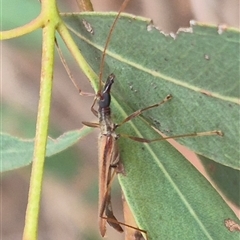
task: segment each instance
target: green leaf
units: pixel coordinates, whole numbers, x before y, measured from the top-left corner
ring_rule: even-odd
[[[12,136],[8,134],[2,133],[1,136],[2,143],[1,168],[1,172],[3,172],[15,169],[29,165],[32,161],[33,157],[34,139],[22,139]],[[92,129],[84,127],[77,131],[71,131],[67,132],[55,139],[49,138],[48,140],[47,151],[46,156],[51,156],[60,152],[68,148],[89,133]]]
[[[179,32],[176,39],[166,35],[154,28],[148,20],[124,14],[119,20],[107,50],[106,62],[104,68],[104,80],[112,72],[117,76],[112,92],[114,97],[113,104],[113,117],[120,123],[126,116],[139,109],[161,101],[166,95],[171,94],[174,98],[163,106],[144,113],[142,118],[135,119],[122,127],[119,132],[151,139],[160,138],[151,125],[167,135],[175,135],[215,130],[220,130],[224,133],[224,137],[210,136],[180,139],[179,142],[201,155],[232,168],[239,169],[239,148],[240,144],[239,115],[239,32],[234,29],[226,29],[222,32],[216,27],[212,26],[194,25],[187,30]],[[157,142],[149,144],[138,143],[121,137],[120,142],[121,158],[124,164],[126,175],[119,178],[124,194],[140,228],[147,230],[150,239],[238,239],[239,235],[228,231],[224,224],[225,219],[230,218],[238,222],[236,217],[217,192],[193,166],[183,158],[181,154],[166,142]],[[75,41],[93,69],[98,73],[103,49],[115,14],[87,14],[71,14],[65,15],[64,20],[70,30]],[[83,19],[92,25],[94,34],[89,33],[84,27]]]
[[[118,22],[107,50],[106,62],[104,68],[104,80],[112,71],[117,76],[112,91],[114,97],[127,115],[139,109],[161,101],[166,95],[170,94],[174,97],[170,102],[161,107],[144,113],[143,117],[152,125],[168,136],[175,135],[216,130],[220,130],[224,133],[224,137],[214,136],[178,139],[178,141],[197,153],[224,165],[239,169],[239,157],[240,135],[239,122],[240,100],[239,61],[240,33],[234,29],[227,29],[220,34],[219,29],[213,26],[194,25],[187,30],[179,32],[175,40],[172,36],[167,36],[153,27],[148,20],[124,14]],[[70,14],[65,16],[64,20],[71,31],[75,41],[93,69],[98,73],[100,64],[101,55],[109,30],[114,18],[114,14]],[[91,24],[94,34],[89,33],[84,27],[82,21],[83,19]]]

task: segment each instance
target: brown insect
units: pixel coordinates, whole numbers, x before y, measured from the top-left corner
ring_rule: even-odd
[[[119,151],[117,145],[117,140],[120,136],[115,132],[118,127],[127,122],[140,115],[142,112],[154,107],[158,107],[172,98],[169,94],[164,100],[159,103],[155,104],[139,110],[130,115],[123,120],[121,124],[116,124],[112,122],[110,105],[111,101],[111,97],[110,93],[111,87],[114,81],[114,75],[110,74],[105,84],[103,91],[98,93],[95,98],[94,102],[91,108],[93,114],[99,118],[99,123],[93,123],[83,122],[84,125],[91,127],[100,127],[99,144],[99,213],[100,219],[99,226],[101,235],[104,236],[106,232],[106,222],[118,231],[122,232],[123,230],[120,224],[130,227],[135,228],[125,223],[118,222],[112,211],[111,198],[111,193],[110,195],[112,180],[116,173],[124,174],[124,168],[120,160]],[[127,136],[136,141],[143,142],[149,140],[142,138],[132,136]],[[97,112],[94,107],[96,100],[99,107]],[[137,229],[142,232],[146,231],[139,229]]]

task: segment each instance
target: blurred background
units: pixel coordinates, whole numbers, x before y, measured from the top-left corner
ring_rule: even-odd
[[[98,130],[96,130],[73,147],[53,157],[47,159],[43,189],[39,236],[39,239],[49,240],[53,239],[64,240],[69,239],[73,240],[77,239],[90,240],[101,239],[98,232],[98,181],[97,140]],[[16,39],[1,42],[1,95],[2,131],[23,138],[34,138],[39,94],[39,81],[41,61],[41,31]],[[132,0],[125,11],[153,19],[155,25],[167,33],[175,32],[181,27],[188,27],[191,19],[214,24],[225,24],[239,28],[239,0],[181,0],[177,1],[171,0],[167,1],[161,0]],[[55,138],[67,131],[82,128],[81,121],[97,121],[90,110],[93,98],[80,96],[73,86],[56,53],[56,59],[50,131],[49,135]],[[31,166],[2,174],[1,181],[1,237],[5,240],[16,240],[21,239],[23,230]],[[14,0],[2,0],[2,17],[1,30],[7,30],[22,25],[37,16],[40,11],[40,4],[37,0],[18,2]],[[95,11],[117,11],[123,0],[92,0]],[[93,92],[87,79],[73,61],[69,60],[73,74],[77,80],[80,87],[87,92]],[[116,215],[120,220],[122,216],[121,197],[121,191],[116,180],[113,192],[113,202]],[[78,11],[75,0],[62,1],[58,0],[59,6],[62,12]],[[108,227],[108,239],[124,239],[122,235]],[[193,160],[193,154],[185,151],[190,156]]]

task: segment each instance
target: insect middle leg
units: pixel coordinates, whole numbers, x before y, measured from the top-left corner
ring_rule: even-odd
[[[223,134],[221,131],[217,130],[212,130],[214,131],[198,132],[190,133],[172,136],[165,137],[154,139],[148,139],[132,136],[124,134],[120,134],[121,137],[129,138],[135,141],[139,142],[148,143],[165,140],[170,139],[174,139],[187,137],[206,136],[214,135],[223,136]],[[148,107],[140,109],[136,111],[130,115],[125,118],[120,124],[116,124],[115,128],[117,128],[126,123],[137,117],[145,111],[146,111],[153,108],[158,107],[163,104],[172,99],[172,97],[171,95],[167,95],[162,101],[156,104],[148,106]]]
[[[125,118],[121,123],[116,125],[116,129],[117,128],[129,121],[130,121],[138,116],[143,113],[143,112],[153,108],[158,107],[161,105],[162,105],[173,98],[172,97],[171,95],[167,95],[161,102],[151,105],[145,108],[140,109],[134,112],[130,115]]]

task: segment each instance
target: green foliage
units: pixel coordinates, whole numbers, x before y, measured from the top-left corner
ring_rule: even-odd
[[[220,34],[218,27],[194,24],[191,29],[180,32],[175,39],[170,36],[166,36],[153,27],[148,20],[127,15],[123,15],[119,21],[109,45],[104,70],[104,79],[113,71],[117,78],[113,90],[113,114],[117,122],[138,109],[161,101],[166,95],[171,94],[173,99],[162,106],[144,113],[141,117],[132,121],[121,128],[120,133],[153,139],[161,137],[156,129],[167,135],[171,136],[195,132],[202,132],[214,130],[221,130],[225,136],[209,136],[181,139],[180,142],[208,161],[212,160],[218,164],[229,166],[226,177],[234,174],[233,181],[237,181],[239,174],[239,148],[240,144],[239,121],[239,32],[234,29],[226,29]],[[237,221],[236,217],[217,192],[197,170],[176,150],[168,143],[164,141],[147,144],[138,143],[122,137],[119,141],[122,160],[124,164],[126,175],[119,178],[123,191],[140,227],[147,230],[150,239],[222,239],[238,239],[239,235],[230,232],[224,225],[224,220],[230,218]],[[115,14],[92,14],[70,14],[63,16],[64,21],[71,32],[73,38],[93,71],[98,75],[102,52]],[[14,169],[27,165],[31,162],[33,151],[33,142],[19,139],[5,134],[1,136],[3,141],[3,171]],[[67,133],[55,140],[50,141],[47,150],[47,155],[55,154],[62,151],[84,136],[89,129]],[[87,31],[83,23],[83,19],[92,25],[94,34]],[[95,77],[90,76],[93,86],[97,89],[98,84]],[[233,201],[239,205],[239,198],[235,196]],[[73,46],[72,42],[65,41],[69,48]],[[77,60],[79,51],[72,51]],[[237,189],[230,186],[231,192]],[[66,39],[66,35],[61,34],[62,37]],[[91,71],[85,68],[85,72]]]
[[[2,160],[1,158],[2,163],[1,172],[3,172],[15,169],[29,165],[32,161],[33,157],[34,143],[34,139],[22,139],[6,134],[1,133],[2,144]],[[91,129],[84,127],[82,129],[64,133],[64,134],[60,136],[56,139],[49,138],[48,140],[46,156],[49,157],[62,151],[68,148],[74,144],[90,132],[91,132]]]

